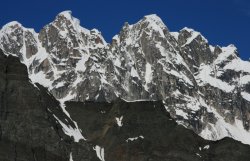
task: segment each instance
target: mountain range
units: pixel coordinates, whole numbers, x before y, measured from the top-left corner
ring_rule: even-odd
[[[106,42],[101,33],[96,29],[89,30],[80,26],[80,21],[72,16],[71,11],[65,11],[58,14],[54,21],[43,27],[38,34],[32,29],[23,27],[19,22],[11,22],[2,27],[0,31],[1,66],[0,120],[0,147],[3,151],[0,156],[4,161],[12,153],[20,160],[72,160],[76,161],[87,160],[115,161],[122,160],[162,160],[248,160],[250,147],[243,144],[250,144],[250,134],[249,130],[250,116],[250,62],[241,60],[235,46],[231,45],[224,47],[210,45],[208,41],[201,33],[186,27],[178,32],[171,32],[159,17],[155,14],[146,16],[133,25],[125,23],[119,34],[115,35],[110,43]]]

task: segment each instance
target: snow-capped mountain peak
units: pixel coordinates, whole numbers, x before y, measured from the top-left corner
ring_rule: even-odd
[[[165,107],[177,122],[193,130],[205,138],[214,140],[229,136],[245,143],[250,143],[247,137],[241,137],[235,131],[237,129],[250,138],[249,128],[250,116],[249,112],[250,104],[250,62],[241,60],[238,56],[237,50],[234,46],[222,47],[209,45],[208,40],[198,32],[192,29],[185,28],[178,32],[171,32],[156,14],[146,16],[134,24],[130,25],[126,23],[110,44],[106,42],[98,29],[90,30],[80,26],[80,21],[72,16],[71,11],[64,11],[57,15],[55,20],[47,25],[38,33],[33,30],[25,28],[17,22],[13,22],[6,25],[0,30],[0,48],[7,54],[18,56],[22,62],[27,66],[30,78],[33,83],[39,83],[46,87],[62,104],[66,101],[84,101],[88,100],[99,101],[112,101],[119,97],[127,101],[144,100],[161,100],[165,102]]]
[[[152,15],[148,15],[144,16],[144,18],[140,21],[146,21],[151,25],[155,27],[157,26],[161,28],[162,29],[166,29],[167,27],[159,16],[155,14],[150,14]]]
[[[193,29],[187,27],[183,28],[180,32],[181,37],[182,35],[186,38],[184,40],[186,41],[182,42],[181,43],[182,47],[186,46],[187,45],[188,45],[194,41],[200,41],[198,42],[204,41],[204,43],[208,43],[208,41],[204,36],[203,37],[201,33],[196,31]]]

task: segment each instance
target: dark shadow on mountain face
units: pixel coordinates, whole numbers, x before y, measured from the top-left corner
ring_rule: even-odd
[[[250,160],[250,147],[232,139],[226,138],[216,142],[204,140],[192,131],[185,128],[177,124],[169,115],[161,101],[147,102],[126,102],[122,100],[116,100],[116,101],[109,103],[84,102],[86,103],[66,102],[67,108],[73,120],[75,120],[87,138],[89,142],[105,148],[105,160],[112,161],[202,161],[246,161]],[[122,116],[122,127],[118,126],[116,119],[121,118]]]

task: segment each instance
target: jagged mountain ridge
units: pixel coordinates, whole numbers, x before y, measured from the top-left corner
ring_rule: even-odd
[[[145,100],[163,100],[166,108],[177,122],[193,130],[206,139],[216,140],[228,136],[246,143],[250,144],[249,122],[250,94],[250,62],[242,61],[238,56],[237,49],[232,45],[227,47],[211,46],[208,42],[200,33],[188,28],[184,28],[179,32],[171,32],[157,15],[145,16],[142,20],[132,25],[126,23],[119,34],[115,36],[110,44],[106,43],[100,32],[96,29],[90,30],[81,27],[79,20],[71,16],[71,12],[66,11],[59,14],[54,21],[47,25],[38,33],[31,29],[27,29],[17,22],[12,22],[4,26],[0,32],[0,46],[5,54],[18,56],[27,67],[29,72],[29,76],[33,83],[39,83],[48,88],[51,93],[62,103],[69,100],[80,101],[90,100],[99,101],[111,101],[119,97],[128,101]]]

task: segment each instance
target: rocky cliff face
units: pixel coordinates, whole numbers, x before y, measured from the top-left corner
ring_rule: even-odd
[[[214,161],[218,160],[227,161],[247,161],[250,157],[249,153],[250,149],[250,145],[244,145],[232,139],[228,138],[215,142],[204,140],[193,132],[179,125],[172,119],[161,101],[150,101],[126,102],[120,99],[114,101],[110,103],[106,102],[66,102],[64,108],[60,107],[60,103],[42,86],[38,84],[32,84],[29,79],[26,67],[21,63],[17,57],[7,56],[0,51],[0,155],[0,161],[15,161],[19,160],[30,161],[99,161],[144,161],[148,160],[161,161],[177,160],[190,161]]]
[[[83,144],[80,146],[75,145],[74,141],[80,141],[72,139],[84,139],[74,123],[62,110],[59,103],[45,88],[38,84],[34,85],[29,80],[26,66],[20,63],[19,59],[17,57],[9,56],[8,57],[0,51],[0,127],[0,160],[3,161],[31,160],[42,161],[68,161],[70,158],[71,152],[76,149],[81,150],[86,157],[97,159],[97,158],[92,151],[92,146],[87,144]]]
[[[86,103],[76,102],[66,102],[66,109],[70,114],[72,118],[76,121],[86,137],[88,142],[92,142],[95,146],[94,150],[96,151],[98,158],[102,161],[144,161],[148,160],[157,161],[223,161],[249,160],[250,155],[248,153],[250,149],[249,145],[242,145],[241,143],[228,138],[216,142],[204,140],[193,132],[179,125],[172,119],[161,101],[149,101],[127,102],[120,99],[110,103],[84,102]],[[79,160],[75,158],[73,152],[73,160]]]
[[[227,47],[211,46],[206,39],[200,33],[188,28],[184,28],[179,32],[171,32],[157,15],[146,16],[135,24],[130,25],[126,23],[119,34],[114,37],[111,43],[106,43],[99,31],[95,29],[89,30],[80,26],[80,21],[73,17],[69,11],[65,11],[56,16],[55,20],[46,26],[37,34],[32,29],[28,29],[16,22],[12,22],[4,26],[0,32],[0,46],[6,55],[16,55],[28,68],[29,77],[33,83],[39,83],[48,88],[55,98],[59,100],[63,106],[64,101],[89,101],[110,102],[119,97],[127,101],[146,100],[163,100],[166,109],[178,123],[194,131],[205,139],[216,140],[228,136],[245,143],[250,144],[249,122],[250,118],[250,63],[239,58],[237,50],[232,44]]]

